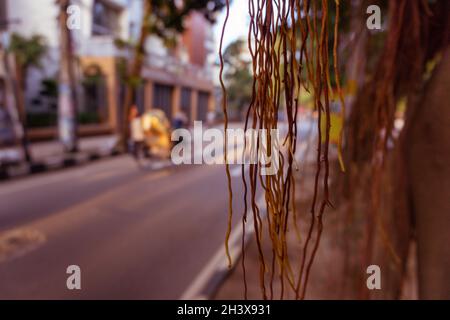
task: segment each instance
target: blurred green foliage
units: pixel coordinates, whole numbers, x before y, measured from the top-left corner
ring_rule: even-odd
[[[238,39],[228,45],[223,54],[225,68],[224,75],[224,79],[226,83],[228,104],[231,110],[235,112],[237,116],[241,116],[246,107],[250,104],[252,98],[253,78],[251,71],[251,62],[245,40]]]
[[[14,32],[11,36],[10,44],[8,50],[16,56],[17,61],[22,69],[26,71],[29,67],[33,67],[42,68],[42,59],[48,51],[48,48],[44,37],[40,35],[32,35],[31,37],[27,37],[20,35]]]

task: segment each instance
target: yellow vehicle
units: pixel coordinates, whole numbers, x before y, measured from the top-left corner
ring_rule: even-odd
[[[339,103],[335,102],[330,104],[330,126],[331,124],[330,133],[330,144],[338,145],[340,137],[341,131],[343,128],[343,121],[341,113],[341,107]],[[326,118],[323,114],[321,121],[321,131],[324,133],[326,130]],[[322,141],[324,144],[326,139],[325,134],[322,134]]]
[[[153,109],[153,110],[145,112],[141,117],[143,132],[144,130],[145,141],[144,139],[145,146],[148,151],[149,156],[154,156],[164,158],[170,157],[171,149],[172,145],[171,140],[171,130],[170,123],[167,118],[165,114],[162,110],[157,109]]]

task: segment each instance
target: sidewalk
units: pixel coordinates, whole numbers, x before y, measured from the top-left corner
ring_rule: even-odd
[[[345,218],[348,203],[343,202],[335,208],[328,208],[323,222],[324,226],[319,249],[311,269],[306,296],[307,300],[328,300],[357,299],[361,282],[365,284],[367,275],[366,269],[361,266],[360,255],[365,225],[364,220],[359,215],[356,221],[349,225]],[[301,263],[301,254],[310,223],[310,208],[313,192],[315,168],[314,161],[300,170],[304,174],[302,182],[297,173],[296,202],[299,232],[297,235],[292,219],[286,237],[286,241],[289,252],[290,264],[297,280]],[[245,274],[247,282],[248,299],[262,299],[262,289],[260,283],[260,270],[261,266],[258,249],[254,233],[245,250]],[[241,254],[239,260],[234,262],[233,269],[229,271],[226,278],[209,298],[220,300],[239,300],[244,298],[244,273]],[[415,258],[416,244],[412,242],[403,283],[400,299],[405,300],[418,300],[417,269]],[[262,241],[262,251],[266,261],[265,284],[266,294],[272,299],[281,299],[281,284],[278,267],[271,286],[270,276],[272,252],[271,243],[266,233]],[[382,263],[383,290],[371,291],[371,299],[392,299],[392,293],[389,288],[389,280],[393,277],[392,273],[396,271],[392,264]],[[293,289],[284,281],[283,299],[296,299]],[[383,263],[382,259],[378,257],[375,261]],[[268,228],[264,219],[263,228]],[[316,240],[316,231],[311,239]],[[346,238],[350,244],[346,244]]]
[[[116,147],[118,136],[113,135],[83,138],[79,139],[79,152],[71,154],[65,153],[62,144],[58,141],[53,141],[34,143],[29,146],[33,161],[31,165],[27,164],[24,160],[24,156],[22,148],[18,146],[0,149],[0,180],[22,176],[78,165],[101,158],[118,154]]]
[[[27,164],[24,160],[23,150],[19,145],[14,147],[0,148],[0,181],[21,176],[74,166],[104,157],[116,155],[120,152],[116,149],[116,145],[119,138],[116,134],[103,136],[80,138],[79,143],[79,152],[74,154],[65,153],[63,147],[59,141],[53,141],[34,143],[29,146],[33,161],[31,165]],[[229,128],[238,128],[244,125],[241,123],[230,123]],[[212,128],[223,129],[223,123],[213,125]],[[193,127],[189,128],[192,134]],[[206,125],[203,130],[207,129]]]

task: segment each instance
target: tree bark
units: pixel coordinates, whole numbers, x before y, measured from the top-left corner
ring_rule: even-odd
[[[22,128],[21,142],[24,154],[25,160],[28,164],[32,164],[32,156],[29,149],[29,144],[27,122],[27,118],[25,102],[25,90],[26,77],[23,68],[18,61],[17,57],[14,57],[15,61],[14,63],[15,69],[15,80],[13,86],[16,105],[17,111]]]
[[[59,0],[60,12],[59,22],[60,30],[60,62],[59,81],[58,118],[59,136],[67,152],[77,152],[78,148],[77,139],[77,114],[76,91],[76,86],[74,64],[73,45],[71,33],[67,26],[68,15],[67,10],[70,5],[70,0]]]
[[[449,146],[450,136],[450,110],[449,106],[450,96],[450,47],[447,47],[440,62],[426,86],[418,107],[411,120],[411,126],[407,136],[407,166],[411,195],[411,203],[415,219],[417,239],[419,287],[419,298],[424,299],[450,299],[450,283],[448,279],[450,270],[450,165],[450,150]]]

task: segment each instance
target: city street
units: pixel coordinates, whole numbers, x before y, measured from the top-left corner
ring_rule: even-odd
[[[171,166],[170,162],[157,164],[151,168],[139,170],[133,160],[125,155],[81,167],[3,183],[0,187],[0,299],[150,299],[179,298],[214,254],[223,247],[227,220],[227,208],[228,198],[224,166]],[[82,290],[68,290],[66,286],[67,277],[66,270],[69,265],[77,265],[81,267]],[[233,177],[235,194],[241,194],[240,178]],[[15,245],[13,251],[1,252],[8,243]],[[239,207],[243,201],[236,201]]]
[[[36,308],[17,307],[17,300],[69,301],[72,306],[82,300],[113,300],[113,314],[120,300],[143,300],[152,314],[164,313],[163,319],[264,317],[284,319],[285,304],[267,300],[450,300],[450,245],[450,201],[450,118],[448,104],[450,97],[450,0],[347,1],[117,0],[0,0],[0,305],[10,303],[16,315],[29,309],[37,316]],[[175,300],[171,309],[163,300]],[[227,303],[238,299],[252,303]]]

